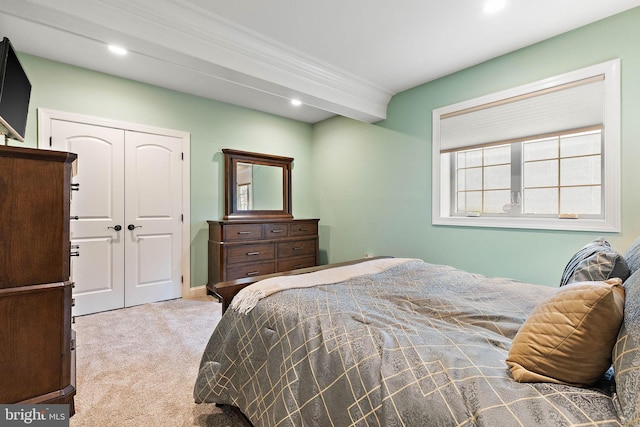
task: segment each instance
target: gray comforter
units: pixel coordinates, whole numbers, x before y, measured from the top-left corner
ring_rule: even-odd
[[[621,426],[609,392],[610,384],[605,381],[591,389],[544,383],[524,384],[513,381],[505,362],[512,338],[535,305],[554,289],[547,287],[472,274],[449,267],[412,261],[375,275],[360,277],[342,283],[283,291],[264,299],[246,316],[230,310],[223,316],[204,352],[194,392],[196,402],[212,402],[237,406],[255,426],[508,426]]]

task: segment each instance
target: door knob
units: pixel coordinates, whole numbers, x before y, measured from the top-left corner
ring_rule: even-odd
[[[106,227],[109,229],[115,229],[113,230],[118,231],[122,230],[122,226],[120,225],[116,225],[113,227]]]
[[[137,228],[142,228],[142,226],[138,226],[131,224],[130,224],[127,226],[128,230],[134,231],[133,230]]]

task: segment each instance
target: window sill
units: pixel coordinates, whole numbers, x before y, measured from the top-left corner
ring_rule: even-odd
[[[569,219],[547,218],[504,217],[444,217],[433,215],[432,225],[472,227],[499,228],[531,229],[544,230],[581,231],[606,232],[620,232],[620,221],[607,221],[604,219]]]

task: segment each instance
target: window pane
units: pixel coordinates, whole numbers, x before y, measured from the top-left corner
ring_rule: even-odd
[[[511,159],[511,154],[510,145],[503,146],[498,146],[484,149],[484,166],[491,165],[510,163]]]
[[[557,160],[551,160],[549,161],[540,161],[525,163],[524,166],[524,187],[527,188],[535,187],[556,186],[558,185],[558,164]]]
[[[524,160],[527,161],[547,159],[558,158],[558,138],[556,138],[537,140],[533,142],[526,142],[523,144]]]
[[[458,170],[457,173],[457,191],[463,191],[467,190],[466,182],[467,170],[465,169],[463,170]]]
[[[578,157],[561,160],[561,185],[564,186],[580,185],[599,184],[601,183],[601,156]]]
[[[466,156],[467,152],[457,152],[456,155],[457,168],[465,168],[467,167]],[[449,154],[443,154],[443,156],[447,156]]]
[[[481,212],[482,210],[482,192],[465,192],[463,193],[459,193],[458,198],[458,212],[461,213],[474,211]]]
[[[472,168],[470,169],[464,169],[458,171],[458,191],[467,190],[478,190],[482,189],[482,168]]]
[[[524,214],[557,214],[558,204],[558,189],[524,189]]]
[[[459,192],[461,193],[457,193],[457,205],[455,211],[457,213],[461,213],[466,212],[466,192]]]
[[[477,167],[482,165],[482,150],[480,149],[474,150],[466,151],[458,153],[458,167],[462,168],[471,167]]]
[[[500,166],[492,166],[484,168],[484,189],[510,189],[511,183],[511,169],[510,165],[504,165]]]
[[[486,191],[484,194],[484,213],[491,213],[495,214],[500,213],[504,213],[504,207],[510,203],[510,191],[506,190],[500,191]]]
[[[601,215],[601,190],[600,186],[595,186],[591,187],[581,187],[561,188],[561,213],[573,213],[582,214]]]
[[[594,154],[601,154],[601,134],[599,130],[597,133],[593,133],[581,134],[577,136],[569,136],[561,138],[561,157],[582,156]]]

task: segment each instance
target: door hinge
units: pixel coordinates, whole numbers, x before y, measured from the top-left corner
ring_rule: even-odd
[[[184,283],[184,276],[181,276],[181,283]]]
[[[184,160],[184,152],[182,152],[181,155],[181,160]]]
[[[50,136],[49,139],[49,146],[52,147],[52,136]]]
[[[184,216],[185,215],[181,214],[181,222],[184,222]]]

